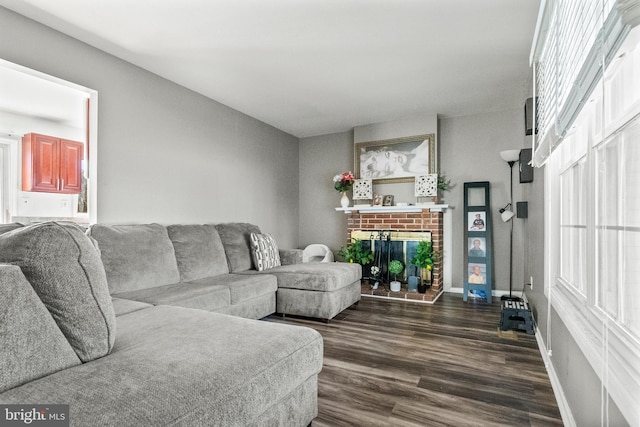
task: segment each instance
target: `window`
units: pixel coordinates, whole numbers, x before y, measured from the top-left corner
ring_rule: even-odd
[[[596,218],[597,258],[600,262],[597,263],[597,306],[617,323],[640,341],[640,241],[640,165],[640,117],[623,128],[620,132],[597,147],[597,214]]]
[[[583,157],[560,174],[561,224],[560,222],[561,252],[560,277],[582,295],[586,297],[586,269],[587,265],[586,252],[586,157]]]
[[[623,44],[617,57],[596,84],[589,100],[580,110],[571,128],[548,158],[546,170],[548,181],[545,197],[548,208],[546,222],[549,226],[547,244],[551,254],[558,254],[557,260],[550,259],[548,265],[550,282],[547,290],[550,301],[603,383],[604,388],[615,402],[631,425],[637,425],[640,420],[640,370],[640,240],[640,79],[630,77],[640,64],[640,26],[629,35],[629,43]]]

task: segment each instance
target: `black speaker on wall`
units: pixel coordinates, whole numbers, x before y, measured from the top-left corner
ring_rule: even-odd
[[[527,98],[525,104],[525,135],[533,135],[533,130],[534,124],[537,124],[537,120],[534,120],[534,98]],[[538,130],[536,126],[535,132],[537,135]],[[537,96],[535,100],[537,108]]]
[[[520,183],[529,183],[533,181],[534,175],[534,169],[530,164],[532,157],[532,148],[527,148],[520,151],[519,160],[519,177]]]
[[[516,202],[516,214],[517,218],[528,218],[528,202],[524,201],[520,201],[522,202]]]

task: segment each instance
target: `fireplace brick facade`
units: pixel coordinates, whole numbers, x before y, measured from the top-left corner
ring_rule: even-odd
[[[380,230],[403,231],[431,231],[431,236],[433,249],[441,254],[443,253],[443,212],[440,210],[435,210],[425,207],[418,213],[391,212],[379,213],[374,213],[353,211],[348,214],[347,226],[348,228],[347,241],[351,241],[351,232],[357,230]],[[438,292],[443,289],[443,269],[442,258],[434,264],[433,272],[432,289]]]

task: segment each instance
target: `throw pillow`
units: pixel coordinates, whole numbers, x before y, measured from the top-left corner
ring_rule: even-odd
[[[278,248],[275,240],[271,234],[250,233],[250,239],[254,264],[258,271],[264,271],[281,265]]]
[[[52,317],[17,265],[0,264],[0,353],[0,393],[11,388],[21,385],[30,381],[81,363],[74,351]]]
[[[116,323],[115,316],[108,289],[105,271],[96,248],[80,227],[71,223],[48,222],[23,227],[0,235],[0,261],[19,266],[27,279],[52,316],[81,361],[86,362],[107,355],[114,344]]]

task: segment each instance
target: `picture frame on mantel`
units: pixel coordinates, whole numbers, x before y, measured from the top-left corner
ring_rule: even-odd
[[[420,135],[376,141],[354,143],[354,157],[356,178],[372,179],[373,183],[414,182],[416,176],[421,176],[437,172],[437,164],[435,134]]]

